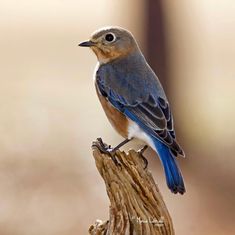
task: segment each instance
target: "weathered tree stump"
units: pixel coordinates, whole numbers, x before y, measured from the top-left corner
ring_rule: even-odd
[[[109,220],[104,222],[97,220],[95,224],[90,227],[89,234],[94,235],[174,235],[173,225],[169,214],[160,192],[152,177],[151,173],[147,170],[141,154],[133,150],[131,150],[127,153],[119,151],[116,152],[116,158],[120,164],[116,165],[111,158],[109,154],[104,154],[95,146],[99,146],[99,141],[93,143],[93,155],[95,159],[96,166],[105,183],[108,196],[110,200]]]

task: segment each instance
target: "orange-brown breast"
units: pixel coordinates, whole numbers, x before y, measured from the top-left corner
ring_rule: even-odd
[[[104,96],[102,96],[98,90],[97,84],[96,87],[96,91],[99,99],[105,112],[108,119],[112,125],[119,134],[125,138],[129,137],[128,136],[128,120],[124,114],[123,114],[111,105]]]

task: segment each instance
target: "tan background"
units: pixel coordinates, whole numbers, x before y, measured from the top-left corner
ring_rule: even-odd
[[[108,124],[96,97],[92,79],[96,59],[87,49],[77,47],[78,42],[84,40],[97,28],[108,25],[118,25],[132,30],[145,54],[147,46],[145,34],[147,13],[145,1],[105,0],[82,1],[66,0],[33,0],[29,1],[1,0],[0,5],[0,189],[0,235],[39,235],[86,234],[89,226],[97,218],[106,219],[108,215],[108,201],[103,183],[95,168],[94,160],[91,156],[90,147],[92,140],[101,135],[109,144],[118,143],[121,139]],[[235,49],[234,45],[235,37],[234,1],[207,0],[191,1],[182,0],[175,2],[167,0],[163,5],[170,79],[168,92],[174,113],[179,139],[187,154],[187,159],[179,161],[184,174],[187,187],[186,196],[177,196],[170,193],[166,187],[162,170],[152,151],[147,152],[150,168],[159,185],[171,214],[175,226],[176,234],[184,235],[234,234],[235,230],[233,222],[235,217],[235,162],[234,158],[235,142],[235,129],[233,123],[235,119]]]

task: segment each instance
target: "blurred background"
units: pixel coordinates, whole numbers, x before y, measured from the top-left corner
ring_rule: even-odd
[[[88,227],[98,219],[107,220],[109,203],[103,182],[96,169],[90,147],[92,141],[101,136],[108,143],[114,145],[122,140],[115,132],[107,121],[96,96],[92,78],[96,58],[89,50],[77,47],[78,43],[88,38],[93,31],[106,25],[117,25],[129,29],[135,36],[147,59],[158,75],[168,95],[174,114],[176,131],[179,141],[186,151],[187,159],[178,159],[186,181],[187,192],[184,196],[174,195],[167,189],[162,169],[158,159],[150,149],[146,153],[150,168],[162,193],[173,220],[176,234],[186,235],[235,234],[234,220],[235,216],[235,128],[233,124],[235,117],[235,16],[235,1],[203,0],[182,0],[178,1],[162,0],[112,0],[92,0],[88,1],[62,0],[0,0],[0,173],[0,235],[67,235],[87,234]],[[126,148],[137,147],[131,143]]]

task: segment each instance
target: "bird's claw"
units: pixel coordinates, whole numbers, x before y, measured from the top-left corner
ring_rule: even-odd
[[[138,151],[139,155],[142,159],[144,163],[144,169],[146,169],[148,165],[148,161],[143,155],[143,154],[148,147],[148,145],[145,145],[144,147],[139,150]]]
[[[116,166],[121,166],[121,165],[116,156],[116,150],[111,147],[111,145],[107,145],[107,144],[103,142],[102,138],[97,138],[98,144],[97,142],[92,145],[93,146],[97,147],[100,151],[102,153],[110,155],[111,159],[112,159]]]
[[[107,144],[103,142],[102,138],[97,138],[97,142],[93,143],[92,146],[94,146],[98,148],[102,153],[106,153],[107,151],[110,147],[110,145],[107,145]]]

